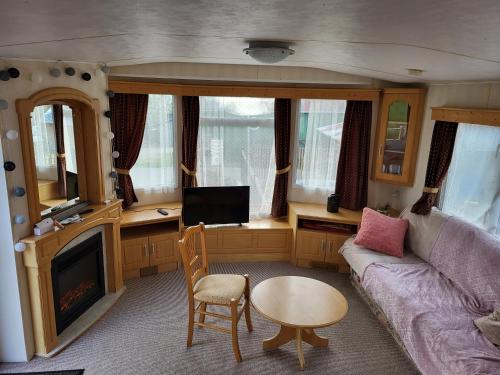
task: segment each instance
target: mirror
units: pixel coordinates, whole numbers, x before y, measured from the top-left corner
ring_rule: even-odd
[[[401,175],[403,174],[403,165],[407,138],[408,124],[410,113],[410,105],[405,101],[394,101],[389,107],[385,138],[384,144],[382,169],[382,173]]]
[[[31,114],[31,130],[34,149],[34,154],[41,212],[42,216],[59,209],[69,202],[73,202],[79,196],[75,133],[73,123],[73,110],[70,106],[63,104],[49,104],[36,106]]]

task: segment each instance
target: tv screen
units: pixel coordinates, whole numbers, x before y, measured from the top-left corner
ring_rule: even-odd
[[[184,188],[182,212],[183,221],[185,226],[198,225],[201,221],[205,224],[218,224],[245,223],[249,221],[249,186],[232,186],[230,187],[200,187]]]

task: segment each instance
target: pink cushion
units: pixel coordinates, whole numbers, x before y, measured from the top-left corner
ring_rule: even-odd
[[[377,212],[369,208],[365,207],[363,210],[361,227],[355,238],[354,243],[378,252],[393,256],[399,257],[403,256],[405,234],[408,228],[408,220],[390,217]]]

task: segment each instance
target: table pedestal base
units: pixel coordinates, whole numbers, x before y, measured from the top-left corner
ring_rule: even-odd
[[[328,347],[329,339],[317,335],[312,328],[294,328],[281,325],[279,332],[273,337],[263,341],[263,349],[275,349],[295,339],[300,367],[303,371],[305,363],[302,345],[302,341],[306,342],[314,347]]]

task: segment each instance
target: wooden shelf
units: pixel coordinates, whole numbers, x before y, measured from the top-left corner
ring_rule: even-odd
[[[140,206],[136,206],[123,210],[122,216],[121,227],[133,227],[151,224],[155,224],[159,222],[174,221],[180,221],[181,217],[181,208],[182,206],[180,202],[172,202],[170,203],[163,203]],[[167,210],[169,214],[166,216],[157,212],[157,208],[163,208]]]

